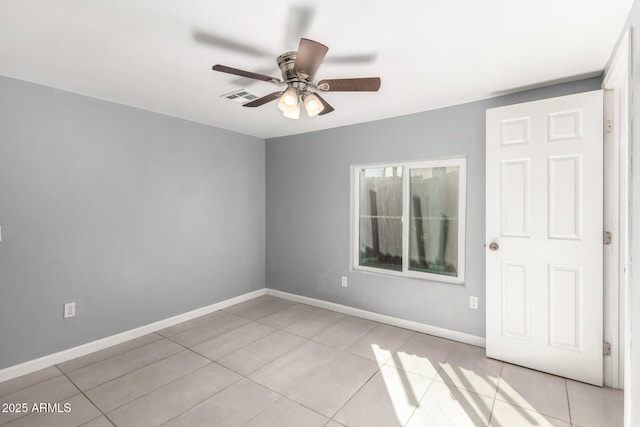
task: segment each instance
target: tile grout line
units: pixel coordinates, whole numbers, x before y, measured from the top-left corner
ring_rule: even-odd
[[[302,338],[306,341],[295,347],[292,351],[296,348],[298,348],[308,342],[313,343],[322,344],[344,353],[360,357],[378,364],[378,368],[354,393],[331,417],[328,417],[328,421],[325,425],[332,421],[342,425],[342,423],[340,423],[334,419],[335,415],[343,409],[368,382],[380,371],[382,366],[389,366],[398,369],[402,369],[386,363],[391,359],[391,355],[385,362],[380,362],[376,360],[367,358],[348,351],[348,348],[350,347],[370,333],[380,325],[384,324],[376,321],[371,321],[378,324],[362,336],[355,340],[347,349],[342,349],[335,347],[330,344],[323,343],[312,339],[322,333],[327,329],[322,330],[312,337],[304,337],[291,332],[287,332],[283,328],[278,330]],[[403,342],[398,347],[398,351],[418,332],[412,331]],[[297,401],[284,396],[286,398],[326,418],[327,416],[316,411]],[[279,394],[278,392],[252,380],[253,379],[246,377],[251,381]],[[284,356],[284,354],[263,365],[264,366]],[[339,319],[339,320],[327,327],[328,329],[344,319]],[[252,372],[252,373],[257,371],[260,367]],[[352,317],[349,314],[345,316]],[[303,303],[299,304],[308,305]],[[433,381],[433,378],[429,378]],[[288,324],[285,328],[289,326]]]
[[[103,412],[101,408],[100,408],[86,395],[85,391],[81,390],[71,379],[67,374],[58,368],[67,379],[69,381],[73,384],[76,389],[78,389],[79,393],[83,395],[87,401],[91,403],[91,405],[99,411],[109,422],[115,426],[115,425],[105,412]],[[101,417],[96,417],[91,420],[86,421],[88,422]],[[56,367],[57,369],[57,364]]]
[[[198,327],[200,327],[221,319],[233,314],[224,311],[223,309],[216,311],[179,323],[168,328],[161,329],[154,332],[163,338],[167,338],[178,335],[182,333]],[[212,318],[214,319],[209,319],[201,323],[187,328],[181,331],[172,333],[166,335],[161,332],[172,328],[182,324],[188,322],[198,319],[205,316],[213,315],[215,313],[221,313],[224,315],[217,317]]]
[[[101,383],[95,385],[83,391],[87,391],[87,392],[110,382],[124,377],[128,375],[167,359],[181,353],[187,349],[184,349],[168,355],[152,362],[139,367],[134,369],[130,371],[109,379]],[[72,383],[77,388],[82,391],[78,385],[67,375],[67,373],[63,372],[64,376],[68,378]],[[116,357],[127,353],[127,352],[116,355],[112,357]],[[108,358],[95,363],[99,363],[112,358]],[[79,369],[83,369],[89,366],[94,365],[92,364]],[[78,370],[76,370],[69,372],[70,374]],[[174,343],[178,345],[178,343]]]
[[[500,375],[496,388],[496,391],[491,407],[487,423],[487,425],[490,425],[494,415],[495,404],[496,404],[498,393],[500,389],[500,385],[503,380],[503,375],[506,364],[504,362],[501,368]]]
[[[227,310],[232,307],[234,306],[231,306],[220,310],[229,314],[233,314],[239,317],[240,317],[256,322],[260,319],[263,319],[272,315],[274,315],[283,311],[299,303],[293,302],[294,303],[290,304],[283,308],[272,313],[270,313],[257,319],[250,319],[241,315],[239,315]],[[254,301],[255,299],[254,297],[254,299],[246,301],[244,302]],[[239,303],[242,304],[244,303]]]
[[[171,341],[178,345],[203,357],[220,366],[248,379],[250,379],[242,373],[236,371],[219,363],[215,360],[188,347],[182,344],[172,340],[170,337],[165,338]],[[251,322],[271,327],[276,330],[271,333],[255,340],[248,344],[244,345],[220,358],[225,357],[237,351],[262,339],[272,335],[278,332],[282,332],[289,333],[280,329],[258,322],[259,319]],[[249,373],[249,375],[253,373],[264,366],[278,359],[285,355],[283,354],[273,359],[257,368],[253,371]],[[310,339],[296,335],[291,332],[291,335],[302,338],[306,341],[310,341]],[[304,344],[304,342],[289,350],[290,351],[299,347]],[[208,341],[208,340],[202,342],[194,345],[196,346]],[[237,328],[227,332],[231,332],[239,328]],[[193,328],[191,328],[184,330],[186,331]],[[213,337],[209,339],[213,339],[217,337]],[[223,334],[217,336],[225,335]],[[268,315],[264,317],[268,317]]]
[[[147,395],[156,391],[165,386],[181,379],[189,375],[198,370],[206,367],[211,365],[215,361],[210,361],[210,359],[205,359],[209,362],[204,365],[196,368],[190,371],[185,373],[178,377],[164,384],[162,384],[152,389],[145,392],[144,393],[113,408],[106,412],[111,412],[124,406]],[[187,349],[175,354],[177,355],[189,350]],[[152,365],[148,365],[139,369],[143,369]],[[130,372],[131,374],[138,371],[138,370]],[[121,378],[130,374],[127,374],[118,378]],[[163,359],[153,364],[163,361]],[[95,388],[101,385],[94,387]],[[89,391],[93,389],[88,390]]]
[[[240,376],[241,378],[231,383],[214,393],[199,401],[192,406],[186,409],[178,414],[172,418],[161,424],[164,425],[175,419],[197,406],[216,395],[222,392],[232,386],[245,379],[255,382],[250,379],[242,374],[231,369],[223,365],[208,357],[197,352],[192,349],[172,340],[166,336],[165,339],[169,340],[182,347],[185,349],[177,354],[181,353],[184,351],[188,351],[204,358],[210,362],[205,365],[183,375],[171,381],[132,399],[113,409],[109,412],[113,411],[130,403],[140,399],[153,392],[158,390],[163,387],[173,383],[194,372],[207,366],[214,364],[230,371]],[[254,341],[246,345],[248,345],[261,339],[264,337],[261,337]],[[265,336],[271,335],[278,331],[277,328],[275,331]],[[111,419],[107,417],[109,421],[116,425]],[[274,392],[280,395],[281,394],[274,391],[269,389],[269,390]],[[230,332],[239,328],[236,328],[228,332]],[[102,413],[106,416],[108,415]],[[258,323],[253,321],[251,322]],[[216,337],[210,338],[212,339]],[[246,346],[242,346],[241,348]]]
[[[247,322],[234,327],[217,335],[212,336],[202,341],[197,342],[192,345],[195,346],[203,343],[210,340],[226,334],[236,330],[253,322],[253,321],[240,316],[234,314],[228,313],[228,315],[247,321]],[[166,339],[170,340],[175,343],[183,347],[188,348],[183,344],[174,340],[175,336],[179,335],[192,330],[198,328],[202,327],[221,319],[213,319],[204,323],[167,336],[159,335]]]
[[[216,361],[211,361],[217,364],[228,370],[244,377],[258,384],[260,384],[248,377],[265,366],[279,359],[284,356],[288,353],[300,347],[311,340],[304,340],[307,342],[303,342],[295,346],[286,352],[272,359],[250,372],[246,375],[222,364]],[[264,387],[269,388],[261,384]]]
[[[26,386],[22,386],[19,388],[0,394],[0,400],[10,395],[23,390],[30,387],[43,383],[52,379],[56,378],[62,374],[61,370],[55,365],[51,365],[51,366],[44,368],[41,370],[36,371],[26,374],[1,382],[0,381],[0,385],[34,374],[40,371],[52,368],[54,368],[60,373],[57,375],[55,375],[49,378],[39,380],[39,381]]]
[[[79,395],[83,395],[87,399],[91,405],[97,409],[101,414],[106,416],[103,411],[98,408],[73,381],[69,378],[65,372],[60,369],[57,365],[52,365],[54,367],[61,373],[60,374],[48,379],[14,391],[13,393],[18,392],[30,387],[42,384],[46,382],[59,377],[63,377],[67,379],[70,383],[78,392],[61,400],[54,401],[54,403],[60,403],[64,401],[72,398]],[[13,422],[26,417],[30,415],[35,414],[34,412],[24,412],[23,415],[16,418],[0,424],[1,425],[6,425]],[[88,422],[100,417],[99,416],[86,421]],[[12,393],[9,393],[4,396],[7,396]],[[30,405],[33,406],[36,402]]]
[[[286,331],[283,329],[296,322],[291,323],[281,328],[276,330],[296,336],[303,339],[304,341],[285,353],[264,364],[247,375],[250,375],[265,366],[283,357],[288,353],[308,343],[314,343],[328,346],[343,353],[360,357],[366,360],[371,360],[347,351],[346,349],[341,349],[332,345],[313,340],[313,338],[317,336],[346,318],[353,316],[345,315],[345,317],[341,318],[330,324],[324,329],[321,330],[316,334],[310,337],[298,335],[293,332]],[[230,368],[229,369],[241,375],[248,380],[277,394],[311,411],[328,419],[327,423],[331,421],[336,414],[359,392],[361,388],[371,380],[376,373],[380,371],[380,365],[376,370],[335,413],[329,417],[299,402],[284,395],[277,391],[270,388],[263,384],[257,382],[245,375],[237,372]],[[368,331],[362,336],[355,340],[354,343],[365,336],[373,330],[377,325]],[[269,316],[268,315],[254,321],[259,323],[259,320]],[[257,414],[251,419],[255,418],[267,408]],[[325,365],[331,362],[329,361],[323,365]],[[306,305],[308,304],[298,303],[301,304]],[[375,323],[380,324],[380,322],[376,322]],[[407,339],[408,342],[409,337]]]
[[[329,418],[330,420],[334,420],[334,418],[352,399],[364,388],[366,384],[368,384],[377,373],[380,372],[380,366],[378,366],[378,367],[373,373],[346,401],[346,402],[337,409]],[[338,421],[335,421],[341,424],[343,424]]]
[[[261,410],[252,417],[242,424],[245,425],[249,423],[255,419],[261,414],[266,411],[269,407],[267,406]],[[275,404],[281,400],[286,397],[281,394],[269,389],[271,391],[278,394],[280,397],[273,402],[273,404]],[[258,383],[253,382],[256,384]]]
[[[64,375],[64,373],[55,365],[53,365],[60,374],[61,375],[56,375],[52,377],[27,386],[23,387],[4,394],[0,396],[0,400],[1,400],[13,394],[27,389],[28,388],[39,385]],[[0,425],[5,425],[29,415],[30,415],[30,412],[24,412],[23,415],[18,416],[18,417],[8,421],[0,423]],[[75,384],[71,383],[76,387]],[[44,368],[47,369],[49,368]],[[10,381],[12,380],[7,380]]]
[[[190,351],[213,362],[217,360],[227,356],[237,351],[262,339],[272,335],[279,331],[278,329],[274,328],[275,330],[266,335],[257,338],[221,356],[217,359],[213,359],[204,354],[201,353],[176,341],[174,341],[170,338],[165,338],[182,347],[186,350]],[[231,332],[235,331],[240,328],[249,324],[254,323],[265,326],[268,326],[255,321],[249,321],[251,322],[242,325],[237,328],[231,330],[222,334],[213,337],[207,340],[201,342],[194,345],[194,347],[202,344]]]
[[[260,383],[259,383],[248,377],[243,377],[243,379],[250,381],[255,384],[268,390],[281,396],[281,399],[284,398],[293,402],[298,405],[311,411],[325,418],[332,419],[314,409],[309,407],[304,404],[297,401],[287,396]],[[250,420],[247,423],[257,417],[260,413],[264,412],[267,408],[265,408]]]
[[[184,346],[158,334],[163,339],[159,340],[165,339],[174,343],[178,345],[184,349],[182,350],[158,360],[131,371],[102,383],[83,391],[79,387],[71,378],[56,365],[55,365],[58,370],[68,379],[93,406],[114,425],[116,425],[114,421],[85,393],[110,382],[119,379],[160,362],[181,353],[185,351],[192,351]],[[112,409],[108,412],[115,410],[129,403],[157,390],[167,384],[164,384],[156,388],[147,392]],[[179,377],[168,383],[169,384],[195,371],[191,371]],[[123,354],[136,349],[132,349],[132,350],[112,356],[112,357],[116,357]],[[100,360],[94,363],[99,363],[106,360],[110,359],[111,357]],[[81,369],[93,365],[91,364],[79,369]],[[209,364],[203,366],[208,366]],[[140,348],[145,346],[141,346]]]
[[[210,399],[231,387],[236,384],[245,379],[253,383],[261,386],[268,390],[277,394],[281,397],[276,402],[285,396],[261,384],[257,383],[246,376],[227,367],[218,363],[214,360],[191,349],[179,343],[175,343],[181,346],[187,350],[199,355],[211,361],[211,363],[215,364],[224,368],[240,376],[240,379],[224,387],[215,393],[209,396],[207,396],[204,400],[200,401],[194,405],[183,411],[178,414],[170,419],[162,423],[161,426],[163,426],[167,424],[181,416],[204,402]],[[275,330],[271,333],[255,340],[229,353],[230,354],[238,350],[254,343],[268,336],[272,335],[281,330],[282,329],[274,328]],[[245,318],[245,319],[258,324],[265,325],[263,324],[258,322],[259,319],[254,320]],[[267,408],[265,408],[256,415],[256,416],[263,412]],[[236,314],[229,312],[226,313],[231,314],[241,317]],[[137,400],[143,396],[141,396],[131,401]],[[170,340],[174,343],[176,341]],[[281,312],[280,310],[275,313]],[[270,363],[277,358],[269,362]],[[171,382],[177,381],[177,379],[173,381]],[[236,328],[231,331],[238,329]],[[287,308],[286,306],[283,310]],[[192,328],[186,329],[188,330]],[[212,337],[212,339],[216,337]],[[197,345],[202,343],[198,343]],[[297,348],[297,346],[293,348]],[[252,419],[256,417],[254,416]],[[269,315],[265,316],[266,317]],[[223,335],[225,334],[220,334]],[[205,342],[207,341],[202,341]],[[251,420],[247,421],[248,422]]]
[[[231,383],[209,396],[208,396],[203,400],[198,402],[192,406],[166,421],[161,424],[160,423],[160,427],[165,425],[186,413],[201,404],[231,387],[244,379],[242,378],[237,381]],[[137,400],[143,396],[141,396],[131,401]],[[211,362],[214,363],[216,362]]]
[[[563,380],[565,388],[566,398],[567,396],[567,401],[569,416],[569,423],[572,427],[573,425],[573,419],[572,415],[570,399],[569,396],[567,379],[565,377]]]
[[[292,306],[290,305],[280,310],[266,315],[257,319],[253,319],[231,312],[226,309],[221,309],[220,311],[232,316],[234,316],[248,321],[248,323],[243,324],[223,333],[211,337],[203,341],[193,344],[194,347],[221,336],[234,331],[251,323],[255,323],[275,329],[270,335],[282,329],[260,322],[260,320],[285,310]],[[170,340],[179,345],[205,357],[207,357],[178,342],[171,338],[177,335],[219,320],[217,319],[212,319],[202,324],[191,327],[177,333],[166,336],[158,334],[164,338]],[[250,344],[263,338],[264,337],[260,337],[248,344]]]
[[[364,358],[372,361],[378,363],[378,369],[338,410],[334,413],[330,419],[339,423],[339,422],[334,419],[335,415],[343,409],[355,396],[378,372],[381,372],[381,368],[385,366],[395,369],[403,370],[426,379],[430,380],[429,384],[420,398],[417,406],[413,410],[407,420],[405,425],[409,423],[412,417],[418,409],[420,403],[428,391],[436,380],[435,377],[428,377],[423,374],[404,369],[404,368],[389,364],[389,361],[393,358],[390,356],[383,362],[366,358]],[[399,351],[403,349],[405,345],[409,342],[414,335],[419,332],[412,331],[403,342],[399,345],[395,351]],[[376,328],[377,326],[355,341],[354,344]],[[451,348],[445,360],[449,357],[453,350],[453,348]],[[442,365],[436,372],[436,376],[442,367]],[[381,325],[384,323],[373,321]],[[346,349],[342,351],[346,351]]]
[[[259,383],[248,377],[250,375],[259,369],[276,360],[293,350],[303,345],[307,342],[311,342],[311,339],[299,336],[292,333],[291,334],[305,340],[303,342],[281,355],[273,359],[252,371],[247,375],[243,374],[225,366],[206,356],[192,349],[174,341],[168,337],[166,338],[188,350],[205,358],[213,363],[226,369],[240,376],[239,380],[232,383],[189,408],[163,423],[162,425],[165,425],[173,420],[177,418],[230,387],[245,379],[280,396],[280,398],[276,400],[276,402],[283,398],[289,399],[289,400],[326,418],[324,415],[296,401],[291,399],[284,395],[264,385]],[[285,332],[282,328],[278,328],[259,322],[259,320],[274,314],[276,314],[290,307],[291,306],[283,308],[283,309],[254,320],[243,317],[234,313],[228,312],[226,313],[243,318],[250,321],[250,323],[255,323],[274,328],[273,332],[244,345],[226,355],[231,354],[266,337],[270,336],[280,331]],[[267,409],[265,408],[249,420],[246,422],[249,422]],[[143,396],[139,396],[138,398],[131,400],[133,401],[138,399]],[[235,331],[237,328],[227,332]],[[202,344],[204,342],[196,344],[197,345]],[[188,330],[193,328],[189,328],[184,331]],[[214,339],[215,337],[210,338]]]
[[[166,338],[158,334],[156,334],[160,336],[160,339],[128,350],[124,351],[94,362],[69,371],[64,371],[60,368],[58,364],[57,365],[53,365],[66,375],[66,373],[71,374],[80,370],[87,368],[96,364],[104,362],[110,359],[124,355],[128,353],[142,349],[144,347],[160,342]],[[90,388],[97,387],[94,386]],[[152,362],[151,364],[156,362]],[[112,380],[108,380],[107,382]],[[149,365],[144,365],[147,366]]]
[[[422,401],[425,397],[428,392],[433,385],[433,384],[436,380],[432,378],[428,386],[425,390],[425,391],[418,401],[417,405],[411,413],[407,420],[403,425],[405,427],[410,423],[412,418],[418,410]],[[396,368],[399,369],[403,369],[401,368]]]
[[[246,375],[243,374],[225,366],[206,356],[201,354],[194,350],[179,343],[175,343],[194,353],[202,356],[214,363],[240,376],[241,378],[201,401],[162,424],[165,425],[175,419],[218,394],[230,387],[236,384],[244,379],[268,390],[280,396],[280,398],[276,400],[276,402],[284,398],[285,398],[313,412],[326,418],[324,415],[278,392],[266,386],[255,381],[248,376],[263,367],[305,344],[305,343],[313,341],[310,338],[302,337],[292,333],[290,334],[303,339],[303,342],[281,355],[271,360],[257,368],[253,371]],[[250,321],[250,323],[255,323],[273,328],[273,332],[248,343],[229,353],[221,358],[233,353],[262,339],[281,331],[288,333],[281,328],[278,328],[259,322],[259,320],[274,314],[276,314],[290,307],[288,306],[280,310],[257,319],[249,319],[233,313],[229,312],[226,313],[238,316]],[[245,424],[249,422],[269,408],[265,408],[243,424]],[[195,345],[203,344],[201,342]],[[238,329],[237,327],[231,331]]]
[[[63,370],[61,366],[65,364],[74,360],[83,358],[99,352],[104,351],[117,346],[111,346],[101,350],[82,356],[78,358],[65,361],[58,364],[51,365],[56,367],[59,371],[65,374],[71,374],[75,372],[88,367],[94,365],[130,352],[138,350],[146,346],[162,341],[165,338],[161,335],[154,332],[146,335],[157,335],[159,339],[148,343],[137,346],[101,359],[96,360],[90,363],[75,368],[71,370],[65,369]],[[125,343],[136,340],[134,339],[118,344],[119,345]]]
[[[497,399],[494,399],[492,402],[491,410],[490,411],[488,420],[487,424],[488,426],[490,425],[493,418],[495,406]]]
[[[334,312],[336,313],[344,315],[345,317],[337,319],[319,331],[314,335],[309,337],[298,334],[297,333],[285,330],[285,328],[291,326],[294,322],[281,329],[284,332],[286,332],[299,337],[311,340],[315,337],[319,335],[335,325],[341,321],[349,315],[345,315],[342,313]],[[325,309],[319,309],[321,310],[325,310]],[[327,311],[332,311],[330,310],[326,310]]]
[[[173,383],[198,370],[213,364],[226,368],[213,360],[179,343],[174,341],[167,337],[162,337],[178,345],[184,349],[175,354],[178,354],[187,351],[202,357],[210,362],[185,374],[165,384],[163,384],[136,397],[112,409],[108,412],[114,411],[130,403],[140,399],[158,390],[163,387]],[[240,379],[232,383],[219,390],[219,391],[198,402],[194,405],[162,424],[163,425],[186,412],[224,390],[242,380]],[[145,366],[113,379],[114,380],[120,378],[138,371],[175,355],[174,354]],[[81,391],[84,396],[115,426],[115,422],[104,412],[87,396]],[[110,380],[91,388],[86,391],[89,391],[113,380]]]

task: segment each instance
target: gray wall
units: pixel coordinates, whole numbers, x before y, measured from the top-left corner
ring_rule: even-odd
[[[305,134],[266,140],[267,193],[266,197],[267,287],[292,293],[342,304],[479,336],[485,336],[485,251],[484,247],[485,219],[485,109],[493,107],[599,89],[601,82],[600,77],[412,115]],[[423,160],[455,156],[467,156],[466,282],[464,286],[359,272],[350,270],[350,165],[372,163]],[[480,297],[480,309],[471,311],[468,307],[471,294]],[[347,275],[349,283],[347,288],[340,287],[340,275]]]
[[[3,230],[0,245],[0,368],[5,367],[123,331],[265,287],[264,221],[265,217],[265,163],[264,140],[7,78],[0,78],[0,224]],[[62,320],[63,303],[77,301],[77,318]]]

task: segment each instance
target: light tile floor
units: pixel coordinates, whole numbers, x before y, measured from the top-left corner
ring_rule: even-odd
[[[165,329],[149,335],[0,384],[0,425],[13,426],[226,426],[365,427],[472,426],[511,427],[530,426],[617,427],[623,424],[622,392],[588,385],[486,358],[483,349],[269,296],[264,296]],[[41,408],[40,403],[59,404]]]

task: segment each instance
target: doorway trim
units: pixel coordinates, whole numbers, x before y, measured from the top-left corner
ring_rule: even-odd
[[[604,247],[604,341],[611,343],[611,355],[605,357],[604,368],[604,379],[605,385],[621,390],[628,382],[628,373],[625,369],[625,360],[629,360],[630,342],[628,335],[629,328],[628,303],[629,242],[630,136],[630,111],[629,104],[631,45],[630,28],[622,37],[605,72],[602,87],[604,91],[604,116],[605,124],[604,147],[604,230],[612,232],[612,244]]]

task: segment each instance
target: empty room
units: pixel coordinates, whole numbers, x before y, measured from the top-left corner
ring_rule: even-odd
[[[7,0],[0,2],[0,426],[192,426],[397,427],[442,426],[631,427],[640,425],[640,353],[636,329],[640,323],[640,243],[636,145],[640,110],[633,96],[640,88],[640,4],[631,0],[344,1],[322,2],[287,0],[242,2],[143,0]]]

